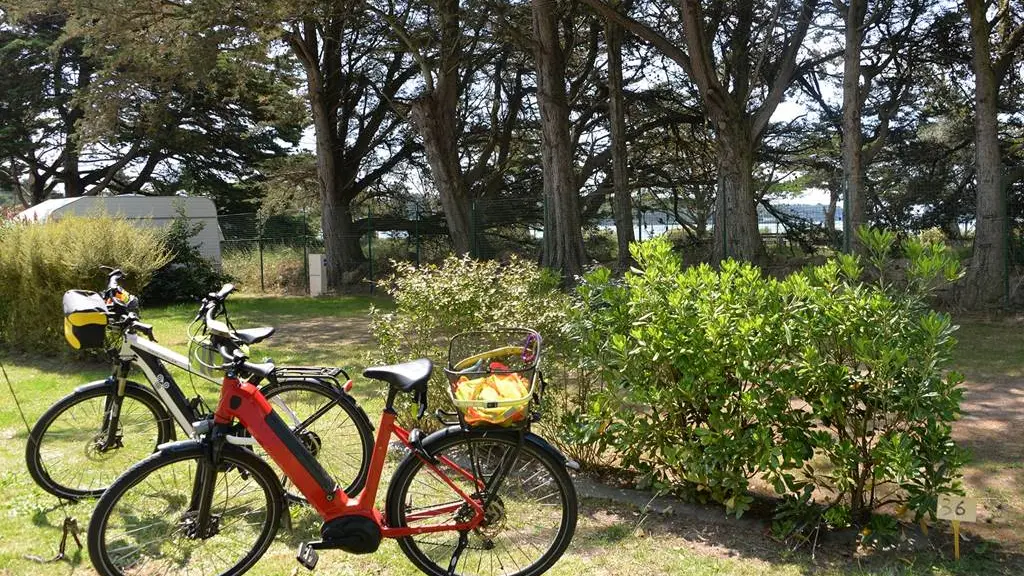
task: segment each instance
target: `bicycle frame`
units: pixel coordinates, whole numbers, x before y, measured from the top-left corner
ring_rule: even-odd
[[[170,415],[182,430],[190,437],[195,436],[194,422],[200,418],[164,364],[169,364],[214,383],[218,381],[193,370],[187,357],[151,341],[141,338],[137,334],[127,333],[118,353],[119,366],[115,370],[115,377],[118,387],[118,397],[122,396],[127,379],[126,366],[135,365],[140,369],[156,394],[167,409]]]
[[[381,537],[400,538],[417,534],[448,531],[462,531],[474,529],[485,519],[483,506],[462,490],[438,466],[415,451],[408,431],[395,423],[396,415],[393,409],[385,409],[380,420],[365,487],[357,496],[350,498],[337,485],[272,408],[260,390],[252,384],[239,379],[230,371],[222,381],[221,394],[214,416],[214,425],[229,426],[237,419],[268,454],[326,522],[346,516],[361,516],[373,520],[381,529]],[[450,514],[467,505],[473,510],[473,517],[467,521],[427,526],[395,528],[387,526],[380,511],[375,506],[376,496],[384,465],[390,439],[392,435],[420,457],[428,468],[460,497],[463,501],[436,507],[422,512],[406,520],[417,521]],[[481,489],[485,488],[482,481],[447,458],[442,456],[437,462]]]

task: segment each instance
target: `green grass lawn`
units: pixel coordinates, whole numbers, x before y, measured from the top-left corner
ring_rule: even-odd
[[[951,561],[944,537],[934,538],[935,546],[916,552],[864,555],[834,542],[824,542],[813,560],[807,548],[792,552],[767,538],[763,531],[723,520],[724,511],[708,508],[713,521],[651,515],[606,502],[583,501],[577,534],[567,554],[549,574],[557,575],[723,575],[889,575],[1024,574],[1018,550],[1006,557],[999,531],[974,533],[963,548],[965,556],[959,563]],[[353,391],[375,422],[381,409],[380,386],[358,376],[375,351],[368,334],[367,309],[371,303],[384,307],[388,303],[363,297],[320,298],[238,298],[228,301],[235,326],[277,325],[279,333],[252,353],[256,360],[268,355],[279,363],[331,364],[348,368],[357,382]],[[59,538],[63,512],[54,499],[34,486],[22,462],[26,432],[5,384],[0,381],[0,516],[0,574],[25,575],[92,574],[86,554],[71,545],[67,561],[43,566],[26,559],[25,555],[53,556]],[[105,377],[109,371],[104,365],[18,354],[1,355],[30,424],[49,406],[80,383]],[[1015,381],[1024,365],[1024,341],[1013,324],[972,320],[964,327],[957,367],[982,383]],[[371,574],[389,575],[418,574],[393,542],[384,542],[376,555],[356,556],[337,551],[323,551],[316,573],[324,575]],[[293,531],[281,530],[273,547],[251,573],[256,574],[303,574],[293,556],[298,542],[317,538],[318,522],[308,509],[292,508]],[[974,468],[984,475],[1007,475],[1011,483],[990,486],[1008,503],[1019,502],[1024,488],[1011,482],[1021,478],[1020,460],[1009,459],[986,443],[992,438],[969,436],[965,439],[975,452]],[[185,328],[195,311],[194,304],[145,311],[145,319],[154,324],[159,342],[185,353],[187,345]],[[92,504],[86,501],[66,508],[85,527]],[[196,393],[215,398],[216,388],[195,378]],[[1009,531],[1024,532],[1024,522],[1012,516]],[[187,377],[175,372],[186,394],[194,395]]]

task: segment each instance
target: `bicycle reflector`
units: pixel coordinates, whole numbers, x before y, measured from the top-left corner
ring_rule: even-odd
[[[64,325],[64,335],[70,346],[76,350],[102,348],[105,342],[105,331],[107,323],[107,307],[102,297],[94,292],[79,290],[66,291],[63,297]]]

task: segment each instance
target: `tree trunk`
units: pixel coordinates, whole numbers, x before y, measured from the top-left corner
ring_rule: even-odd
[[[829,243],[834,242],[836,238],[835,218],[840,192],[836,189],[834,185],[829,185],[829,202],[824,212],[825,228],[828,233]],[[845,221],[845,213],[844,215],[844,223]]]
[[[361,234],[355,229],[350,200],[346,200],[340,195],[326,196],[322,204],[322,225],[325,249],[327,257],[327,269],[328,287],[338,288],[345,284],[345,274],[357,270],[366,260],[360,244]]]
[[[754,161],[755,147],[747,130],[743,129],[744,119],[733,122],[721,122],[716,136],[718,183],[714,224],[714,258],[715,262],[730,258],[760,263],[765,255],[758,224],[752,173]]]
[[[989,26],[986,17],[985,1],[979,0],[966,0],[970,17],[975,79],[975,150],[977,193],[975,237],[973,254],[965,287],[965,303],[972,308],[999,303],[1004,298],[1007,275],[1007,256],[1006,203],[1000,179],[1002,170],[998,136],[997,99],[998,83],[990,55]]]
[[[310,91],[310,101],[314,123],[318,181],[322,207],[322,228],[327,265],[327,281],[330,288],[342,287],[344,274],[357,268],[366,261],[360,245],[360,235],[354,229],[351,206],[354,195],[350,186],[344,186],[341,176],[337,151],[341,149],[335,129],[337,122],[335,108],[327,104],[321,94]]]
[[[65,129],[65,148],[64,152],[62,180],[66,197],[77,197],[85,195],[84,185],[80,172],[80,148],[82,143],[80,137],[80,122],[84,116],[84,111],[80,105],[70,103],[64,119]],[[92,67],[82,54],[82,50],[77,46],[70,46],[66,49],[68,62],[79,62],[75,89],[77,93],[84,93],[88,88],[91,81]],[[55,74],[62,74],[62,66],[55,67]]]
[[[862,131],[860,78],[861,72],[862,30],[866,9],[866,0],[848,0],[845,17],[846,26],[845,39],[843,89],[843,117],[842,148],[843,166],[846,201],[843,215],[844,231],[844,248],[848,251],[859,252],[861,248],[856,236],[857,229],[866,222],[866,210],[863,187]]]
[[[623,91],[622,62],[622,49],[623,31],[621,27],[609,21],[606,27],[608,50],[609,102],[610,131],[612,156],[613,209],[618,249],[618,267],[621,272],[627,270],[633,262],[628,247],[634,240],[630,190],[628,180],[625,105]]]
[[[533,23],[538,99],[541,124],[541,149],[545,202],[545,225],[542,264],[560,271],[564,279],[568,281],[581,273],[585,256],[582,235],[579,202],[575,180],[573,150],[570,136],[569,109],[565,86],[564,56],[560,42],[558,25],[555,13],[556,5],[555,0],[531,0],[533,11]]]
[[[473,247],[473,234],[470,209],[470,199],[459,161],[455,117],[457,98],[456,86],[447,86],[442,82],[435,91],[424,94],[412,103],[410,114],[413,122],[423,140],[424,149],[434,183],[438,190],[455,253],[461,255],[470,253]]]

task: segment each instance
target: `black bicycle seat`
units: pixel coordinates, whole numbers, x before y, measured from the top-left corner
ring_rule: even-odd
[[[409,392],[426,383],[431,374],[433,366],[429,359],[423,358],[418,360],[392,365],[371,367],[364,370],[363,376],[384,381],[404,392]]]
[[[271,336],[277,330],[273,327],[257,327],[259,328],[254,328],[239,330],[235,330],[232,334],[236,339],[245,344],[250,345],[258,343]]]

